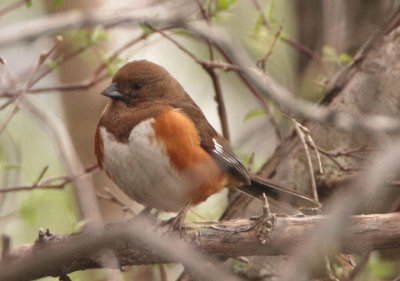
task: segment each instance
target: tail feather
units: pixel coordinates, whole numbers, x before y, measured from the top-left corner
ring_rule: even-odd
[[[247,185],[238,187],[238,189],[248,194],[258,198],[262,198],[263,192],[267,196],[279,201],[284,201],[295,207],[316,208],[321,207],[320,203],[301,194],[289,189],[283,187],[254,175],[251,175],[250,182],[251,180],[251,185]]]

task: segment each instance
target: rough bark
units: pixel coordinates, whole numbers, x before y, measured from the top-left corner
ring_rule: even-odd
[[[327,107],[352,113],[359,115],[367,113],[372,114],[381,114],[395,117],[399,117],[400,84],[399,75],[400,60],[399,35],[398,19],[394,18],[385,28],[381,28],[381,32],[373,35],[355,57],[356,59],[353,63],[339,72],[329,83],[323,103]],[[297,135],[293,135],[280,145],[274,154],[262,168],[260,174],[267,178],[272,178],[283,185],[293,187],[301,193],[311,194],[310,175],[308,171],[307,162],[303,146]],[[307,121],[302,123],[311,130],[311,135],[318,146],[333,152],[345,152],[360,148],[367,144],[370,149],[384,146],[392,141],[392,136],[385,134],[377,136],[371,136],[360,132],[348,133],[317,123]],[[362,169],[364,164],[368,164],[368,157],[373,157],[375,153],[370,151],[362,151],[358,155],[367,158],[362,161],[358,158],[342,157],[337,159],[344,167],[356,170],[343,171],[329,159],[322,155],[322,161],[325,171],[324,175],[318,175],[316,157],[312,151],[312,156],[320,197],[324,200],[329,198],[331,193],[344,186],[358,175],[357,169]],[[286,257],[251,257],[249,265],[242,268],[241,273],[247,280],[282,280],[278,277],[291,261]],[[245,217],[256,213],[259,206],[257,201],[250,202],[249,198],[239,194],[232,202],[224,217],[226,219],[230,218]],[[398,201],[399,191],[397,187],[383,187],[391,190],[382,198],[376,198],[374,203],[381,202],[380,206],[375,205],[374,209],[369,208],[371,202],[365,202],[364,212],[382,212],[393,209],[393,205]],[[302,11],[307,10],[302,6]],[[314,33],[306,29],[308,33]],[[314,22],[315,27],[319,25]]]
[[[119,265],[112,264],[106,265],[113,268],[121,266],[145,264],[170,263],[178,261],[173,258],[160,255],[157,247],[132,235],[128,226],[124,225],[109,225],[104,231],[95,233],[81,233],[65,235],[42,233],[34,244],[24,245],[13,250],[7,255],[0,272],[0,280],[29,280],[47,276],[58,276],[79,270],[104,267],[105,265],[100,259],[104,257],[105,250],[111,250],[119,260]],[[298,245],[306,241],[310,234],[322,224],[328,222],[331,218],[324,216],[314,216],[310,217],[275,217],[261,220],[253,219],[242,219],[220,222],[202,223],[186,225],[180,233],[171,233],[168,225],[164,226],[152,227],[152,233],[167,241],[171,241],[170,236],[178,237],[198,250],[203,253],[221,258],[245,256],[288,254]],[[400,248],[400,213],[394,213],[388,214],[355,216],[351,218],[341,240],[336,244],[337,248],[345,252],[360,253],[373,249]],[[322,245],[315,245],[314,253],[318,253]]]

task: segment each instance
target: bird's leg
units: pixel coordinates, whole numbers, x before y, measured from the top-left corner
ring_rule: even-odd
[[[263,244],[267,243],[269,239],[269,234],[271,230],[275,223],[275,216],[271,214],[267,198],[265,194],[263,194],[264,202],[261,216],[249,218],[252,220],[256,220],[255,224],[248,226],[240,228],[233,229],[227,228],[222,228],[212,225],[211,228],[223,231],[229,232],[229,235],[225,239],[226,241],[230,239],[234,234],[242,232],[247,232],[257,228],[259,233],[258,237],[259,241]]]
[[[192,202],[188,201],[185,205],[184,207],[176,216],[169,219],[161,222],[161,225],[165,225],[169,224],[172,229],[177,229],[181,230],[185,220],[186,216],[191,204],[190,203]]]

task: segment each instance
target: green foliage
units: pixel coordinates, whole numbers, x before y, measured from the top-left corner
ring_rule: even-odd
[[[22,169],[22,166],[19,164],[4,162],[0,162],[0,169],[5,170]]]
[[[139,24],[139,25],[142,30],[143,34],[148,34],[152,32],[152,29],[148,26],[150,25],[144,24]]]
[[[232,5],[236,3],[236,0],[218,0],[216,1],[216,5],[215,7],[217,12],[220,11],[226,10],[230,8]]]
[[[386,260],[380,257],[379,252],[372,252],[368,261],[365,272],[356,280],[391,280],[396,276],[397,272],[397,266],[396,261],[392,260]]]
[[[48,59],[46,63],[47,63],[47,64],[50,69],[54,70],[58,69],[59,65],[59,61],[57,59],[55,60],[52,59]]]
[[[336,50],[333,47],[329,46],[324,46],[322,49],[322,60],[326,62],[331,62],[336,63],[339,65],[340,65],[348,63],[352,60],[352,57],[349,55],[345,53],[338,54]]]
[[[319,85],[318,92],[321,93],[326,89],[326,86],[329,81],[328,77],[325,75],[322,74],[318,75],[314,81],[314,82],[318,87]]]
[[[65,39],[66,37],[67,41],[71,42],[73,46],[77,48],[86,47],[97,44],[100,42],[108,39],[108,34],[106,30],[101,26],[97,26],[92,30],[85,29],[81,29],[70,31],[65,34]]]
[[[237,1],[238,0],[217,0],[213,6],[213,10],[211,12],[213,22],[219,24],[227,21],[231,19],[232,19],[232,14],[227,12]]]
[[[101,26],[97,26],[90,34],[90,44],[96,44],[100,42],[108,39],[108,34],[106,30]]]
[[[343,63],[347,63],[351,62],[353,58],[351,58],[353,57],[345,53],[343,53],[339,55],[339,61]]]
[[[13,170],[17,169],[18,170],[22,170],[22,165],[17,163],[8,162],[7,159],[4,159],[3,154],[3,148],[4,147],[0,146],[0,170]]]
[[[37,220],[37,213],[35,209],[35,204],[31,204],[34,203],[30,200],[21,200],[18,212],[21,217],[29,226],[33,226],[36,224]]]
[[[248,112],[243,119],[243,122],[249,121],[248,120],[253,118],[256,117],[263,115],[265,115],[266,114],[264,110],[260,108],[255,108],[257,109],[254,109]]]
[[[274,18],[275,2],[276,1],[272,0],[268,2],[267,8],[263,11],[257,14],[257,15],[253,28],[253,35],[256,35],[265,30],[264,23],[264,17],[267,21],[271,26],[271,27],[277,31],[279,27],[277,23],[278,21]]]
[[[290,39],[289,34],[282,30],[282,25],[275,17],[275,0],[270,0],[265,10],[257,14],[252,30],[252,35],[257,37],[257,40],[260,41],[259,39],[266,39],[272,42],[279,31],[279,39]],[[266,20],[268,24],[268,28],[264,24],[264,20]],[[265,41],[262,45],[265,50]]]
[[[225,12],[219,12],[221,13],[216,13],[212,18],[213,22],[217,24],[220,24],[228,21],[232,19],[233,15]]]
[[[27,7],[31,7],[32,5],[32,0],[26,0],[26,3],[25,3]]]
[[[275,0],[270,0],[268,3],[267,8],[266,8],[264,13],[267,20],[268,21],[271,23],[276,23],[276,19],[274,18],[275,4]]]
[[[64,0],[53,0],[53,6],[57,7],[61,5],[62,3],[63,5]]]
[[[101,54],[102,58],[106,66],[106,69],[109,76],[114,76],[114,75],[126,62],[127,61],[121,58],[122,57],[117,56],[112,59],[110,59],[110,57],[105,54]]]

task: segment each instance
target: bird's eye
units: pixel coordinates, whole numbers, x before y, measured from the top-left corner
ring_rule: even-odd
[[[142,88],[143,87],[143,83],[139,82],[137,82],[133,84],[133,88],[136,90],[138,90]]]

